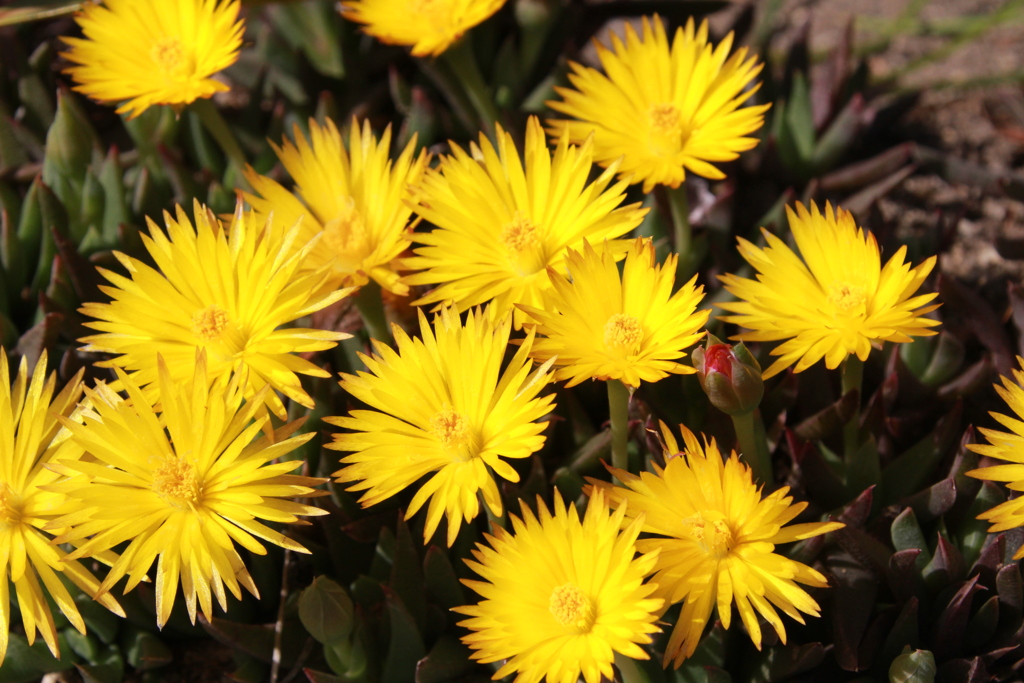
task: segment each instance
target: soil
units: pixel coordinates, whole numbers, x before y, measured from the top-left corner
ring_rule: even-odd
[[[853,17],[854,53],[863,55],[869,67],[872,81],[920,94],[915,104],[895,123],[893,139],[917,142],[989,171],[994,176],[1024,178],[1024,6],[1012,0],[787,0],[779,15],[787,27],[772,43],[771,53],[783,59],[788,47],[809,21],[808,41],[812,55],[824,55],[834,48]],[[940,256],[939,271],[976,288],[997,312],[1007,311],[1007,286],[1024,280],[1024,196],[983,182],[950,182],[938,174],[919,171],[906,178],[876,205],[872,218],[895,230],[898,236],[930,234],[946,243]]]

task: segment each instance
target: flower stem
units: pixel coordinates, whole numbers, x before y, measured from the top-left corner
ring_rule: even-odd
[[[863,373],[863,361],[856,356],[851,354],[842,362],[841,373],[842,395],[856,390],[859,395],[862,389]],[[844,427],[844,452],[845,460],[849,463],[855,455],[860,445],[860,399],[858,395],[858,402],[853,415]]]
[[[498,120],[499,115],[489,88],[479,69],[472,47],[469,36],[465,36],[446,50],[441,57],[461,83],[470,103],[476,112],[484,131],[491,135],[495,132],[495,124]]]
[[[678,188],[665,187],[673,226],[674,244],[676,252],[680,254],[681,261],[691,248],[692,238],[692,232],[689,220],[689,209],[686,183],[681,183]]]
[[[355,303],[361,315],[366,330],[370,338],[375,339],[383,343],[389,343],[392,338],[386,317],[380,284],[371,279],[368,283],[362,286],[355,297]]]
[[[766,432],[758,408],[746,413],[731,416],[739,445],[742,457],[752,469],[755,479],[766,485],[773,484],[773,474],[770,456],[768,452]]]
[[[209,98],[200,98],[190,105],[192,110],[199,118],[204,127],[210,134],[227,157],[230,163],[234,165],[241,179],[241,171],[247,166],[247,161],[243,152],[230,128],[217,108]]]
[[[608,395],[612,441],[612,466],[622,470],[628,471],[629,467],[628,452],[627,448],[629,431],[628,408],[630,397],[629,389],[620,380],[610,379],[606,381]]]

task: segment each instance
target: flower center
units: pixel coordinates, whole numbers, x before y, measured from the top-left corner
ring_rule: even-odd
[[[192,508],[201,498],[201,489],[195,466],[190,462],[180,458],[172,457],[163,460],[154,473],[151,488],[159,497],[173,507],[184,510]]]
[[[192,75],[195,70],[194,60],[186,53],[180,41],[173,37],[164,37],[155,43],[151,49],[152,57],[166,78],[173,80],[182,80]]]
[[[530,219],[524,216],[521,212],[517,211],[512,221],[504,226],[501,233],[501,239],[510,255],[517,256],[521,253],[530,249],[539,243],[536,227]]]
[[[631,353],[644,337],[641,322],[634,317],[626,314],[616,313],[609,318],[604,327],[604,344],[610,350],[625,350]]]
[[[650,142],[652,150],[657,154],[669,155],[677,153],[684,147],[689,135],[685,128],[681,112],[675,105],[666,103],[653,105],[649,111]]]
[[[586,596],[580,588],[571,583],[567,583],[554,589],[549,600],[549,610],[557,622],[567,629],[580,633],[589,632],[594,622],[594,613],[592,601]]]
[[[828,299],[831,304],[837,309],[843,312],[849,312],[864,304],[867,299],[866,292],[864,288],[845,281],[836,281],[829,286]]]
[[[463,415],[446,407],[431,418],[431,428],[446,449],[452,449],[467,444],[470,439],[470,428],[467,420]]]
[[[684,527],[703,550],[717,559],[721,559],[729,554],[735,545],[732,531],[728,523],[720,514],[709,513],[706,515],[698,512],[694,515],[683,519],[682,522]]]
[[[350,272],[357,270],[367,252],[367,231],[360,213],[355,208],[353,199],[349,196],[348,205],[340,216],[329,221],[325,224],[321,240],[325,247],[335,258],[335,267]]]
[[[227,313],[215,303],[205,308],[194,312],[192,316],[192,333],[202,341],[210,342],[218,339],[228,324],[229,320]]]
[[[21,519],[21,501],[19,496],[10,488],[6,482],[0,482],[0,528],[6,528],[20,523]]]

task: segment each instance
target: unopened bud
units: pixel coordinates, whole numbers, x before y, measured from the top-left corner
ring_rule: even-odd
[[[696,369],[699,382],[713,405],[720,410],[730,415],[739,415],[749,413],[758,407],[763,395],[763,382],[761,368],[759,364],[742,343],[733,346],[724,343],[708,333],[706,346],[695,349],[692,354],[693,364]]]

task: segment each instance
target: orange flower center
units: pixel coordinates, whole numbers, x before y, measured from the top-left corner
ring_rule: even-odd
[[[151,49],[151,55],[166,79],[178,81],[183,80],[191,76],[195,70],[194,60],[187,54],[179,40],[173,37],[164,37],[155,43]]]
[[[717,559],[722,559],[732,551],[735,545],[735,541],[732,530],[722,514],[696,512],[693,516],[683,519],[684,528],[703,550]]]
[[[586,596],[579,587],[571,583],[567,583],[554,589],[549,600],[549,610],[557,622],[566,629],[578,634],[589,632],[593,625],[595,618],[592,600]]]
[[[174,457],[163,460],[154,472],[151,488],[159,497],[173,507],[184,510],[193,508],[195,504],[199,502],[202,494],[198,476],[194,465],[189,461]]]
[[[461,414],[454,411],[450,407],[446,407],[431,418],[431,428],[446,449],[456,449],[468,443],[470,439],[470,428],[467,419]]]
[[[17,525],[21,520],[21,501],[19,496],[10,488],[6,482],[0,482],[0,528],[6,528],[10,526]]]
[[[623,350],[632,354],[643,338],[643,331],[641,323],[637,318],[626,314],[616,313],[609,318],[604,327],[604,344],[610,350]]]
[[[210,342],[218,339],[227,326],[229,321],[227,313],[215,303],[192,314],[192,333],[199,339],[206,342]]]
[[[673,155],[682,150],[689,136],[680,111],[675,105],[666,103],[653,105],[648,112],[651,151],[658,155]]]
[[[836,281],[829,286],[828,297],[829,302],[837,309],[845,313],[853,311],[864,304],[867,299],[866,292],[864,288],[845,281]]]

